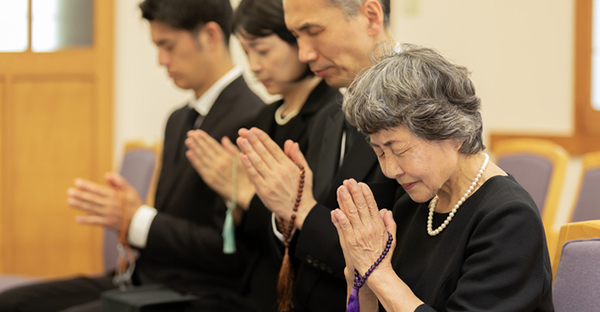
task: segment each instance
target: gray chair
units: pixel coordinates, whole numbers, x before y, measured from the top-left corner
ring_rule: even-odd
[[[569,222],[574,222],[598,219],[600,219],[600,152],[593,152],[582,155],[582,171],[579,188],[579,191],[572,209],[572,215]]]
[[[567,241],[562,248],[562,252],[556,273],[553,285],[553,299],[555,310],[557,312],[590,311],[598,311],[600,308],[600,238],[593,238],[589,239],[584,239]]]
[[[497,160],[498,166],[508,173],[514,176],[517,181],[530,193],[542,215],[545,223],[550,219],[546,215],[555,213],[568,162],[569,154],[560,146],[550,141],[535,139],[514,139],[495,142],[493,149],[493,153]]]
[[[137,141],[133,141],[126,144],[122,163],[120,173],[138,192],[141,198],[148,204],[152,205],[160,163],[160,158],[162,145],[158,143],[150,145]],[[103,247],[104,267],[107,272],[114,270],[118,256],[116,246],[118,242],[118,237],[117,233],[111,230],[104,230],[104,236]]]
[[[492,149],[493,154],[499,167],[513,176],[530,194],[538,207],[544,226],[550,254],[555,254],[556,241],[558,234],[554,227],[560,198],[568,164],[569,155],[566,150],[554,142],[537,139],[512,139],[495,142]]]
[[[138,192],[143,200],[152,205],[160,163],[162,144],[158,143],[150,145],[137,141],[127,142],[125,146],[123,161],[121,165],[120,173]],[[104,270],[108,272],[112,271],[116,267],[117,253],[116,247],[118,240],[116,232],[109,230],[104,230],[103,252]],[[16,287],[32,283],[39,282],[40,278],[17,275],[0,274],[0,292]]]

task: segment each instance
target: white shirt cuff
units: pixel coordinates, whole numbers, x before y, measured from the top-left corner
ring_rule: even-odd
[[[276,217],[275,213],[272,213],[272,226],[274,235],[283,243],[285,242],[285,239],[282,233],[278,231]],[[296,231],[296,228],[294,228],[292,232],[291,236],[292,238]]]
[[[149,230],[152,222],[157,213],[156,209],[143,204],[136,212],[132,218],[129,229],[128,234],[128,240],[131,246],[139,248],[144,248],[146,247]]]

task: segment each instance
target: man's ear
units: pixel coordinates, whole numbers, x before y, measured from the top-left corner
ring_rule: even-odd
[[[218,47],[224,43],[223,34],[221,27],[215,22],[211,21],[211,22],[206,23],[198,33],[197,39],[202,47],[206,47],[210,50],[214,50]]]
[[[369,36],[376,37],[384,30],[384,20],[385,18],[382,6],[381,5],[378,0],[366,0],[362,5],[360,9],[361,13],[367,18],[368,22],[368,32]]]

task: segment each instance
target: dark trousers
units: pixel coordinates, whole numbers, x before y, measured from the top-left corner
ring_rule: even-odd
[[[62,311],[67,312],[97,312],[102,311],[102,306],[100,300],[100,293],[106,290],[114,289],[111,275],[106,277],[92,278],[81,277],[70,279],[46,282],[28,285],[8,290],[0,294],[0,312],[40,312],[44,311],[49,312]]]
[[[112,276],[97,278],[86,278],[82,277],[71,279],[32,284],[8,290],[0,294],[0,312],[103,312],[100,295],[103,291],[116,288],[112,283]],[[200,299],[187,308],[184,312],[256,312],[257,310],[249,306],[247,302],[228,296],[216,295],[201,295]]]

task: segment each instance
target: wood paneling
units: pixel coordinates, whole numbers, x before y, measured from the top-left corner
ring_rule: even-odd
[[[6,129],[4,127],[3,119],[4,103],[6,103],[5,97],[6,93],[4,90],[5,83],[4,82],[4,77],[0,75],[0,204],[4,203],[3,198],[3,192],[4,190],[3,185],[3,181],[2,177],[4,176],[3,165],[3,133],[6,133]],[[3,259],[4,251],[1,247],[0,249],[0,272],[4,271]],[[4,242],[3,231],[0,230],[0,246],[4,246]],[[0,208],[0,227],[3,223],[3,212],[4,210]]]
[[[97,152],[94,147],[97,135],[94,113],[94,85],[91,77],[16,78],[12,86],[15,95],[5,111],[13,118],[6,121],[5,149],[11,151],[6,160],[8,165],[5,169],[5,203],[11,207],[4,215],[4,236],[11,235],[11,239],[5,241],[5,271],[11,273],[44,276],[66,275],[97,270],[94,257],[99,257],[99,253],[93,251],[97,246],[96,238],[98,229],[77,225],[73,220],[78,213],[66,205],[66,189],[73,185],[73,177],[97,177],[95,162]]]
[[[0,273],[4,273],[51,277],[98,273],[102,271],[102,232],[100,228],[75,224],[75,216],[81,213],[68,207],[66,191],[78,177],[102,183],[104,173],[112,170],[113,98],[113,60],[114,0],[95,0],[94,5],[94,43],[91,47],[73,48],[47,53],[35,53],[30,50],[20,53],[0,53]]]
[[[489,148],[493,149],[495,142],[509,139],[524,138],[542,139],[552,141],[560,145],[568,151],[572,155],[581,155],[589,152],[600,151],[600,136],[577,134],[570,136],[551,136],[539,134],[520,134],[498,133],[493,133],[490,137],[490,144]]]
[[[96,64],[90,61],[95,57],[94,52],[88,49],[72,49],[50,53],[35,53],[31,52],[23,53],[3,53],[0,59],[0,67],[2,72],[8,72],[34,74],[46,74],[53,75],[58,73],[65,74],[93,74],[96,68]],[[63,61],[68,58],[68,62]]]
[[[103,152],[102,157],[98,157],[97,161],[97,165],[101,170],[100,174],[113,169],[112,159],[113,137],[113,105],[114,65],[114,28],[116,22],[114,18],[114,6],[115,0],[95,0],[95,27],[94,34],[95,38],[94,45],[95,82],[96,98],[98,104],[94,113],[97,121],[97,148]]]

